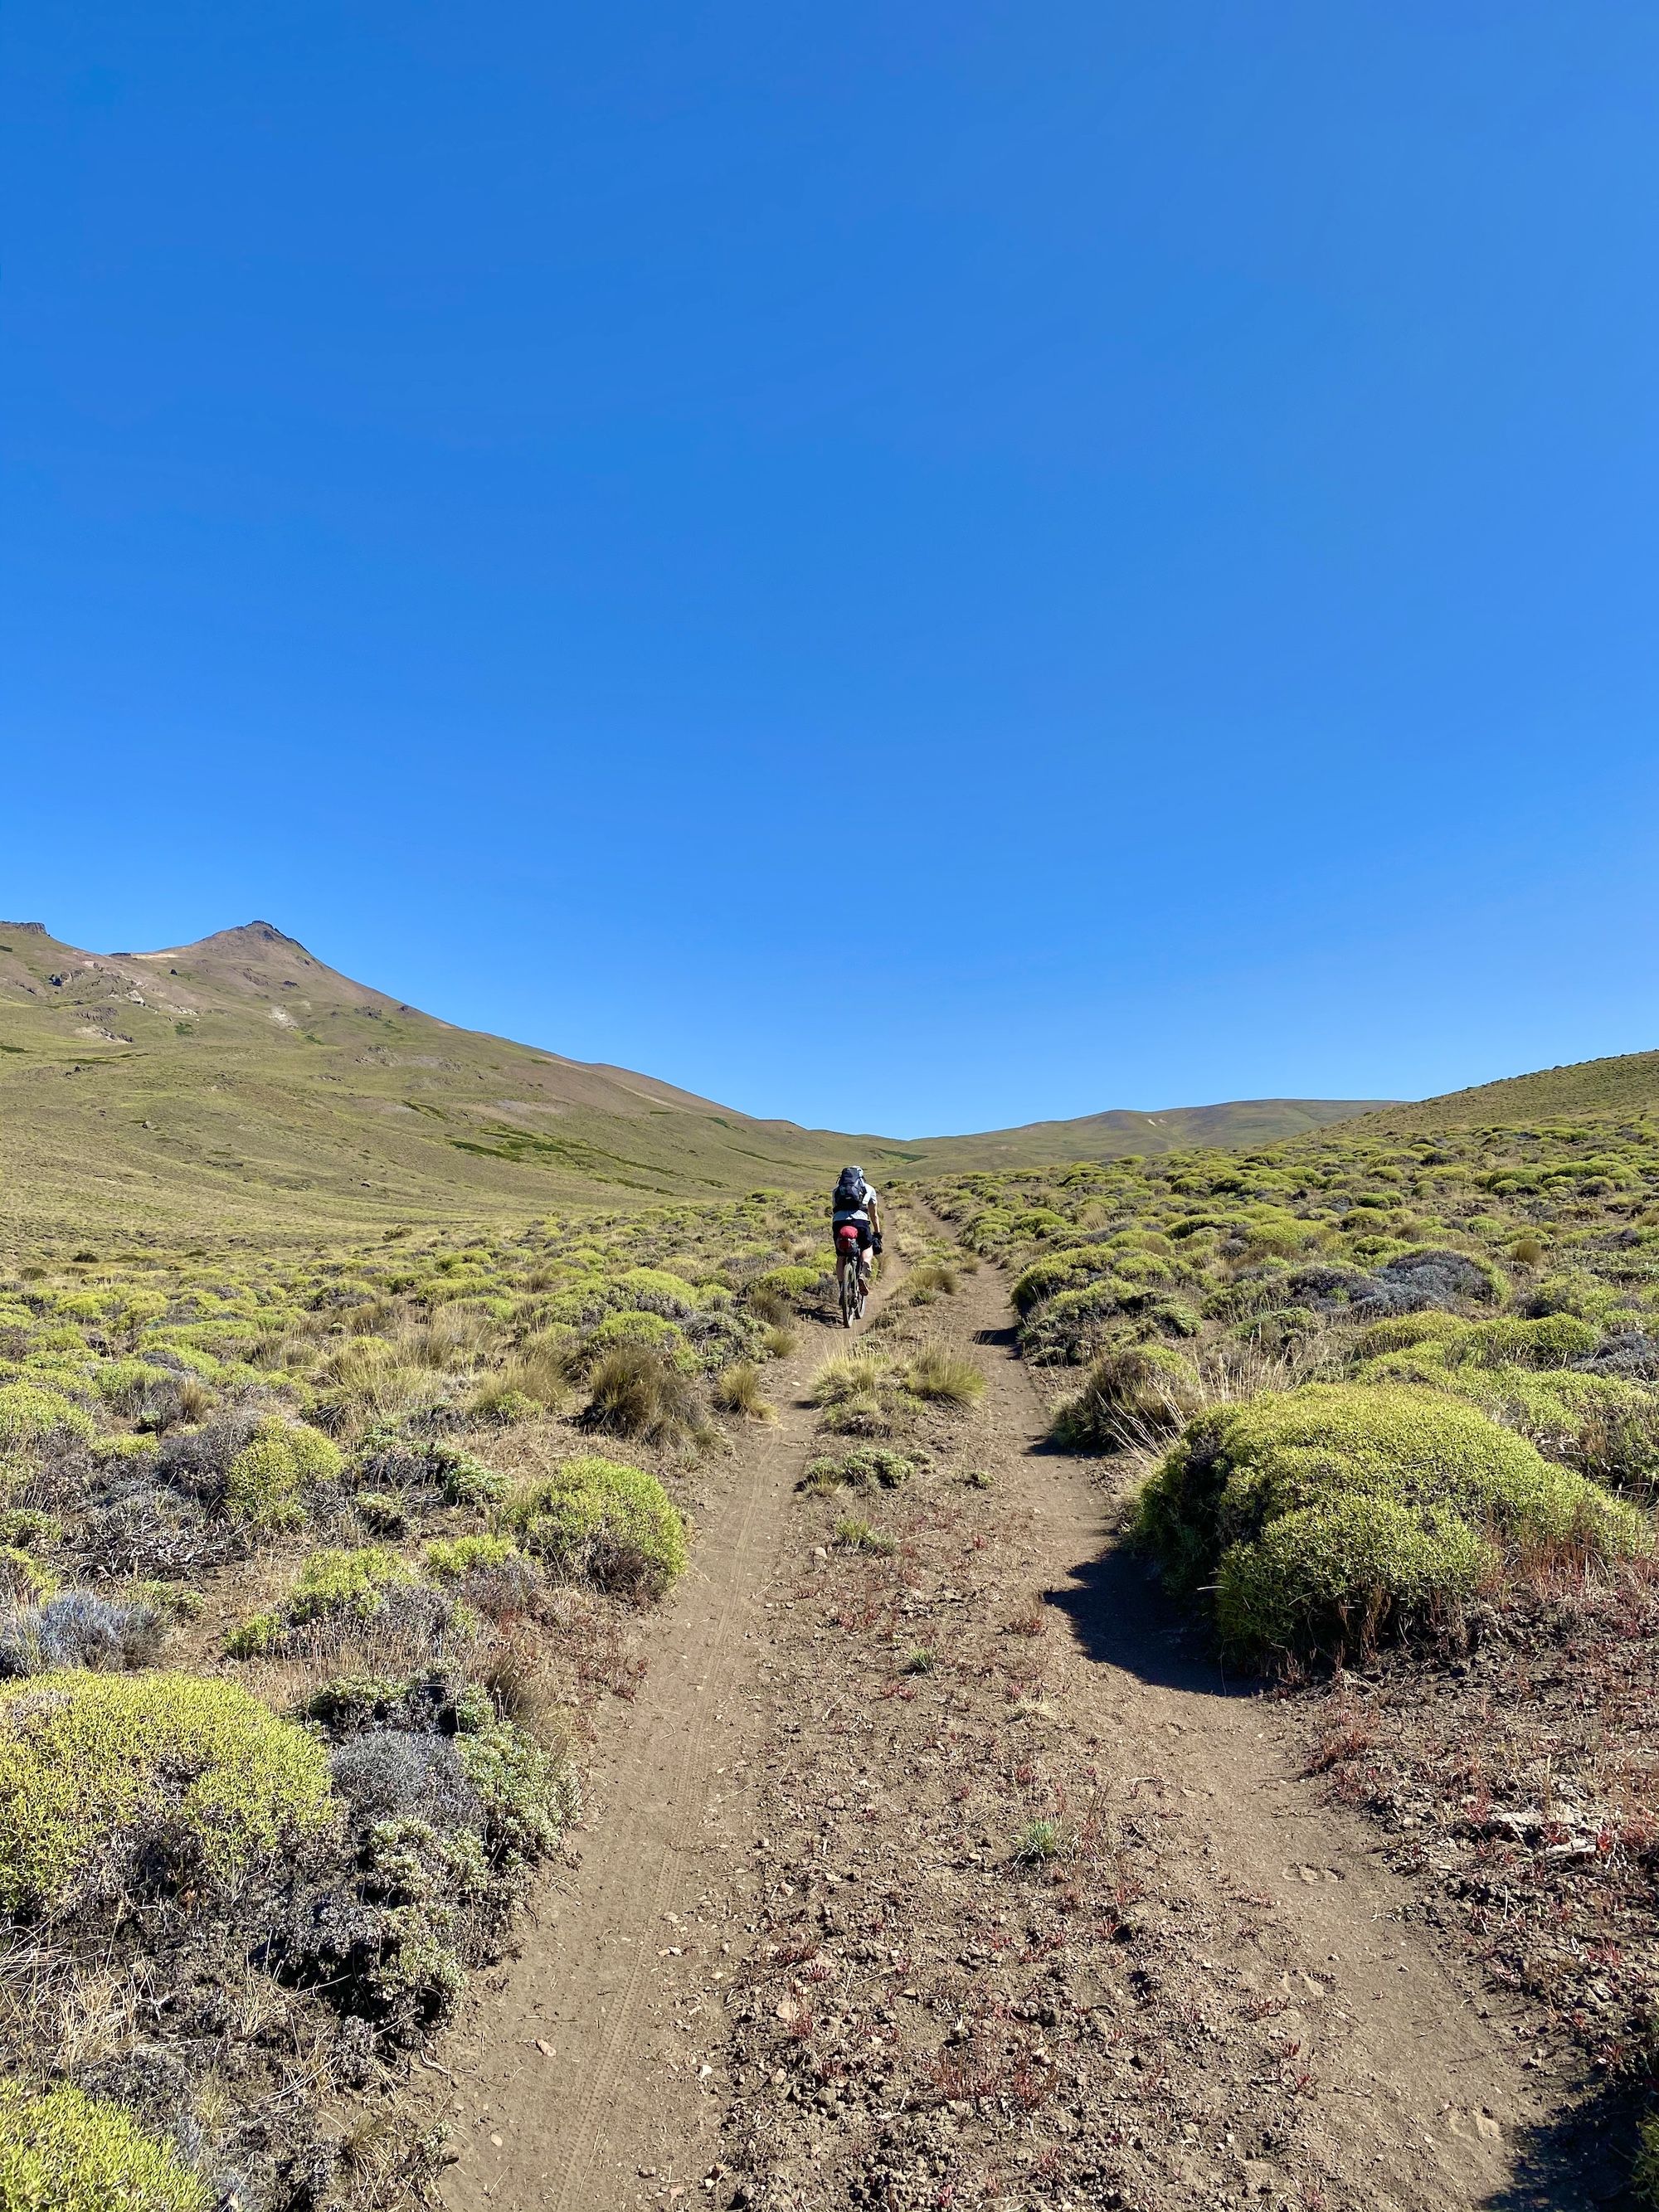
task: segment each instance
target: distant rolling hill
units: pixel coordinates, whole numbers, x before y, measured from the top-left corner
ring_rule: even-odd
[[[565,1204],[628,1204],[819,1183],[851,1156],[878,1179],[982,1166],[1034,1165],[1203,1144],[1260,1143],[1364,1111],[1370,1102],[1261,1101],[1150,1114],[1110,1113],[988,1134],[904,1144],[750,1117],[647,1076],[585,1062],[452,1025],[336,972],[269,922],[255,921],[172,950],[94,954],[55,939],[39,923],[0,923],[0,1221],[23,1233],[307,1235],[403,1221],[514,1218]]]
[[[1054,1164],[1068,1161],[1119,1158],[1130,1153],[1150,1155],[1194,1147],[1247,1146],[1279,1140],[1372,1112],[1393,1102],[1291,1099],[1267,1099],[1174,1109],[1153,1114],[1119,1109],[1065,1121],[1042,1121],[980,1134],[927,1139],[908,1149],[930,1171],[950,1172]]]

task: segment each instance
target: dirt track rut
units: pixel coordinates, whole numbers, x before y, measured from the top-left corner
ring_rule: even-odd
[[[690,1571],[647,1636],[650,1671],[636,1702],[612,1719],[586,1787],[586,1815],[573,1865],[549,1884],[521,1948],[474,2025],[444,2055],[458,2081],[452,2118],[460,2158],[447,2176],[443,2201],[456,2212],[589,2212],[635,2203],[659,2172],[706,2166],[716,2153],[720,2113],[698,2039],[677,2027],[676,1926],[720,1881],[719,1863],[730,1850],[734,1776],[759,1729],[757,1653],[765,1633],[765,1588],[787,1537],[787,1508],[811,1417],[793,1401],[823,1344],[815,1334],[810,1349],[768,1373],[783,1406],[777,1427],[751,1431],[732,1457],[711,1465]]]

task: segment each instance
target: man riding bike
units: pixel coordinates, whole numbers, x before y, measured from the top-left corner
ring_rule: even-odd
[[[870,1279],[870,1258],[881,1251],[881,1224],[878,1194],[866,1180],[860,1167],[850,1166],[842,1170],[832,1197],[832,1233],[836,1252],[836,1279],[839,1292],[851,1255],[855,1255],[863,1285],[867,1287]]]

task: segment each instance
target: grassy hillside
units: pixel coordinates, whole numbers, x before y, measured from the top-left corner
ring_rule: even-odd
[[[977,1134],[927,1139],[908,1149],[928,1173],[1047,1166],[1077,1160],[1109,1160],[1133,1155],[1152,1157],[1197,1146],[1225,1147],[1273,1143],[1391,1105],[1392,1101],[1267,1099],[1174,1109],[1153,1114],[1120,1109],[1066,1121],[1043,1121]]]
[[[1383,1109],[1372,1125],[1381,1133],[1510,1125],[1601,1112],[1632,1115],[1659,1106],[1659,1050],[1587,1060],[1514,1077],[1413,1103],[1401,1103]]]
[[[116,1234],[125,1243],[210,1235],[305,1237],[405,1222],[521,1221],[548,1207],[586,1201],[638,1206],[669,1199],[818,1186],[850,1155],[879,1180],[979,1165],[1012,1166],[1161,1151],[1176,1143],[1267,1141],[1361,1110],[1364,1103],[1269,1101],[1153,1115],[1110,1114],[984,1136],[902,1144],[751,1118],[657,1080],[457,1028],[336,972],[269,923],[254,922],[171,951],[96,955],[56,940],[38,923],[0,923],[0,1233],[73,1243]]]
[[[94,955],[57,941],[37,925],[0,925],[0,1216],[13,1231],[84,1237],[95,1224],[118,1221],[124,1238],[185,1226],[260,1234],[418,1219],[516,1218],[575,1199],[629,1200],[817,1184],[850,1140],[744,1116],[645,1076],[582,1063],[448,1024],[335,972],[271,926],[258,921],[170,951]],[[865,1152],[884,1166],[884,1148],[866,1139]]]

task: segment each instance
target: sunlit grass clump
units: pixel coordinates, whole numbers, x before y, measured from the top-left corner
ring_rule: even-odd
[[[975,1361],[939,1344],[921,1346],[906,1363],[903,1370],[904,1385],[913,1395],[921,1400],[964,1408],[976,1404],[986,1392],[986,1376]]]

